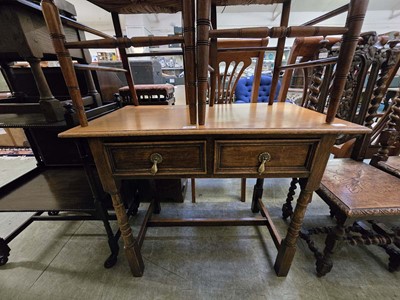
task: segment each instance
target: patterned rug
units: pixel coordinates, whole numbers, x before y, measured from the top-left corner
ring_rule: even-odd
[[[31,148],[17,147],[4,147],[0,148],[0,156],[33,156],[33,152],[32,152]]]

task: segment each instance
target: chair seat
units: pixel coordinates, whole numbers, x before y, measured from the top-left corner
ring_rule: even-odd
[[[387,161],[382,161],[378,162],[377,167],[380,169],[393,175],[400,178],[400,156],[390,156]]]
[[[335,159],[329,161],[322,180],[320,188],[317,192],[329,205],[338,209],[348,217],[368,218],[369,216],[374,217],[379,216],[396,215],[400,215],[400,199],[398,191],[398,178],[365,163],[356,161],[349,159]]]
[[[174,86],[170,84],[139,84],[135,86],[135,90],[139,100],[139,104],[144,105],[163,105],[174,104],[175,100],[174,95]],[[131,101],[130,97],[129,86],[124,86],[119,89],[119,94],[124,98],[126,98],[128,103]]]
[[[170,84],[136,84],[135,86],[135,90],[138,91],[144,90],[151,91],[162,91],[168,94],[173,93],[174,91],[174,86]],[[118,90],[125,92],[129,91],[129,87],[127,86],[123,86],[125,87],[122,87]]]

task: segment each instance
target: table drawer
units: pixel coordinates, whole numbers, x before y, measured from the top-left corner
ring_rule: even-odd
[[[308,174],[311,166],[311,162],[312,154],[318,144],[318,140],[307,139],[303,140],[236,140],[232,141],[220,140],[215,141],[214,174],[239,174],[256,176],[261,175],[285,173],[295,174],[298,176]],[[265,169],[260,173],[259,169],[262,159],[260,156],[263,154],[267,159],[264,164]]]
[[[106,143],[105,148],[108,155],[112,171],[114,175],[129,175],[133,176],[138,175],[153,175],[157,176],[164,175],[185,175],[206,174],[206,160],[205,153],[206,141],[180,141],[178,142],[149,142],[127,143]],[[151,160],[154,155],[159,159],[161,156],[161,162],[157,162],[156,173],[154,174],[154,164]]]

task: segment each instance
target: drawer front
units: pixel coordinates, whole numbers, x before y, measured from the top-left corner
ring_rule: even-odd
[[[255,176],[259,176],[271,174],[289,173],[306,176],[309,172],[311,165],[312,155],[319,141],[309,139],[305,140],[237,140],[233,141],[217,140],[215,143],[214,174],[239,174]],[[265,168],[260,175],[259,167],[263,158],[259,158],[261,154],[267,155],[268,159],[264,164]]]
[[[128,175],[132,176],[139,175],[159,176],[164,175],[185,175],[206,174],[206,160],[205,153],[206,141],[186,141],[184,142],[155,142],[121,143],[113,143],[105,144],[105,148],[109,158],[113,174],[119,176]],[[151,171],[154,164],[150,159],[155,154],[161,155],[162,161],[157,164],[157,171],[154,175]]]

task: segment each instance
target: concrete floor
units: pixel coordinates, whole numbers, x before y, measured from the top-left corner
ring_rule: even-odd
[[[111,269],[103,269],[103,261],[110,255],[102,222],[89,221],[34,222],[9,244],[11,251],[8,263],[0,268],[0,299],[197,299],[398,299],[400,274],[387,272],[387,257],[383,250],[377,247],[357,247],[345,246],[338,250],[331,273],[321,279],[316,277],[313,256],[303,241],[298,241],[298,249],[291,270],[286,278],[277,278],[273,269],[276,251],[266,228],[260,227],[180,228],[149,228],[142,250],[145,264],[145,272],[142,278],[132,278],[122,250],[115,266]],[[161,215],[178,214],[229,216],[236,215],[251,216],[249,200],[245,203],[239,202],[240,179],[196,180],[197,204],[190,204],[190,186],[187,191],[184,204],[163,204]],[[265,202],[281,234],[285,233],[288,224],[280,218],[280,208],[285,198],[290,181],[279,179],[266,180],[264,192]],[[0,186],[35,164],[32,159],[18,159],[8,160],[0,159]],[[326,205],[315,196],[309,207],[305,220],[305,227],[331,223]],[[27,213],[0,213],[0,236],[5,237],[26,217]],[[247,199],[251,199],[253,180],[248,180]],[[138,221],[133,221],[133,228],[136,233]],[[322,246],[322,237],[316,241]],[[138,218],[143,216],[142,209]],[[148,204],[143,204],[143,210]]]

